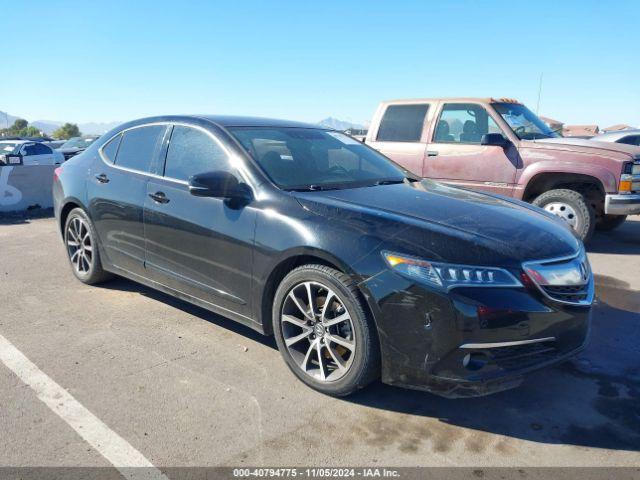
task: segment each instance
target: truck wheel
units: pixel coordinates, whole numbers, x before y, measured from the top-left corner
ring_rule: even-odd
[[[626,215],[602,215],[598,220],[596,224],[596,229],[603,231],[610,231],[615,229],[624,223],[627,217]]]
[[[563,219],[577,234],[585,243],[592,237],[595,226],[595,212],[583,194],[574,190],[564,189],[555,189],[546,192],[534,199],[533,204]]]

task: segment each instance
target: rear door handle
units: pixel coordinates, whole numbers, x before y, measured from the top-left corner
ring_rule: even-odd
[[[433,157],[438,156],[439,152],[437,151],[427,151],[427,156],[429,157]]]
[[[102,173],[95,176],[96,179],[101,183],[108,183],[109,181],[109,179],[106,174]]]
[[[168,199],[164,193],[165,192],[158,191],[158,192],[150,194],[149,193],[149,197],[153,199],[156,202],[164,204],[168,203],[170,201],[169,197]]]

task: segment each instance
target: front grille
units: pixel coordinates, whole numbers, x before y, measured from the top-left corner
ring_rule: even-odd
[[[506,369],[518,369],[550,360],[557,356],[558,352],[555,346],[555,342],[550,340],[546,342],[541,342],[522,345],[488,348],[488,353],[494,362],[500,367]]]
[[[588,285],[576,286],[550,286],[542,286],[542,288],[547,294],[547,295],[556,300],[573,303],[578,303],[586,301],[589,294],[588,289]]]

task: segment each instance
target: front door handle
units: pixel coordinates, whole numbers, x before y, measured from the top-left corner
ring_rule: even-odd
[[[108,183],[109,181],[109,179],[106,174],[102,173],[102,174],[95,175],[95,178],[101,183]]]
[[[149,197],[153,199],[156,202],[164,204],[168,203],[170,201],[169,197],[168,199],[164,193],[165,192],[158,191],[158,192],[150,194],[149,193]]]
[[[429,157],[433,157],[438,156],[439,152],[437,151],[427,151],[427,156]]]

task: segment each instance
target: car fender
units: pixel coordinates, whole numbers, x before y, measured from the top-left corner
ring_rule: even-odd
[[[574,161],[564,161],[550,160],[548,161],[540,161],[530,164],[522,170],[516,183],[523,193],[532,179],[541,174],[557,173],[574,174],[589,176],[598,180],[602,185],[605,192],[617,192],[618,178],[607,168],[602,166],[586,163],[578,163]]]

